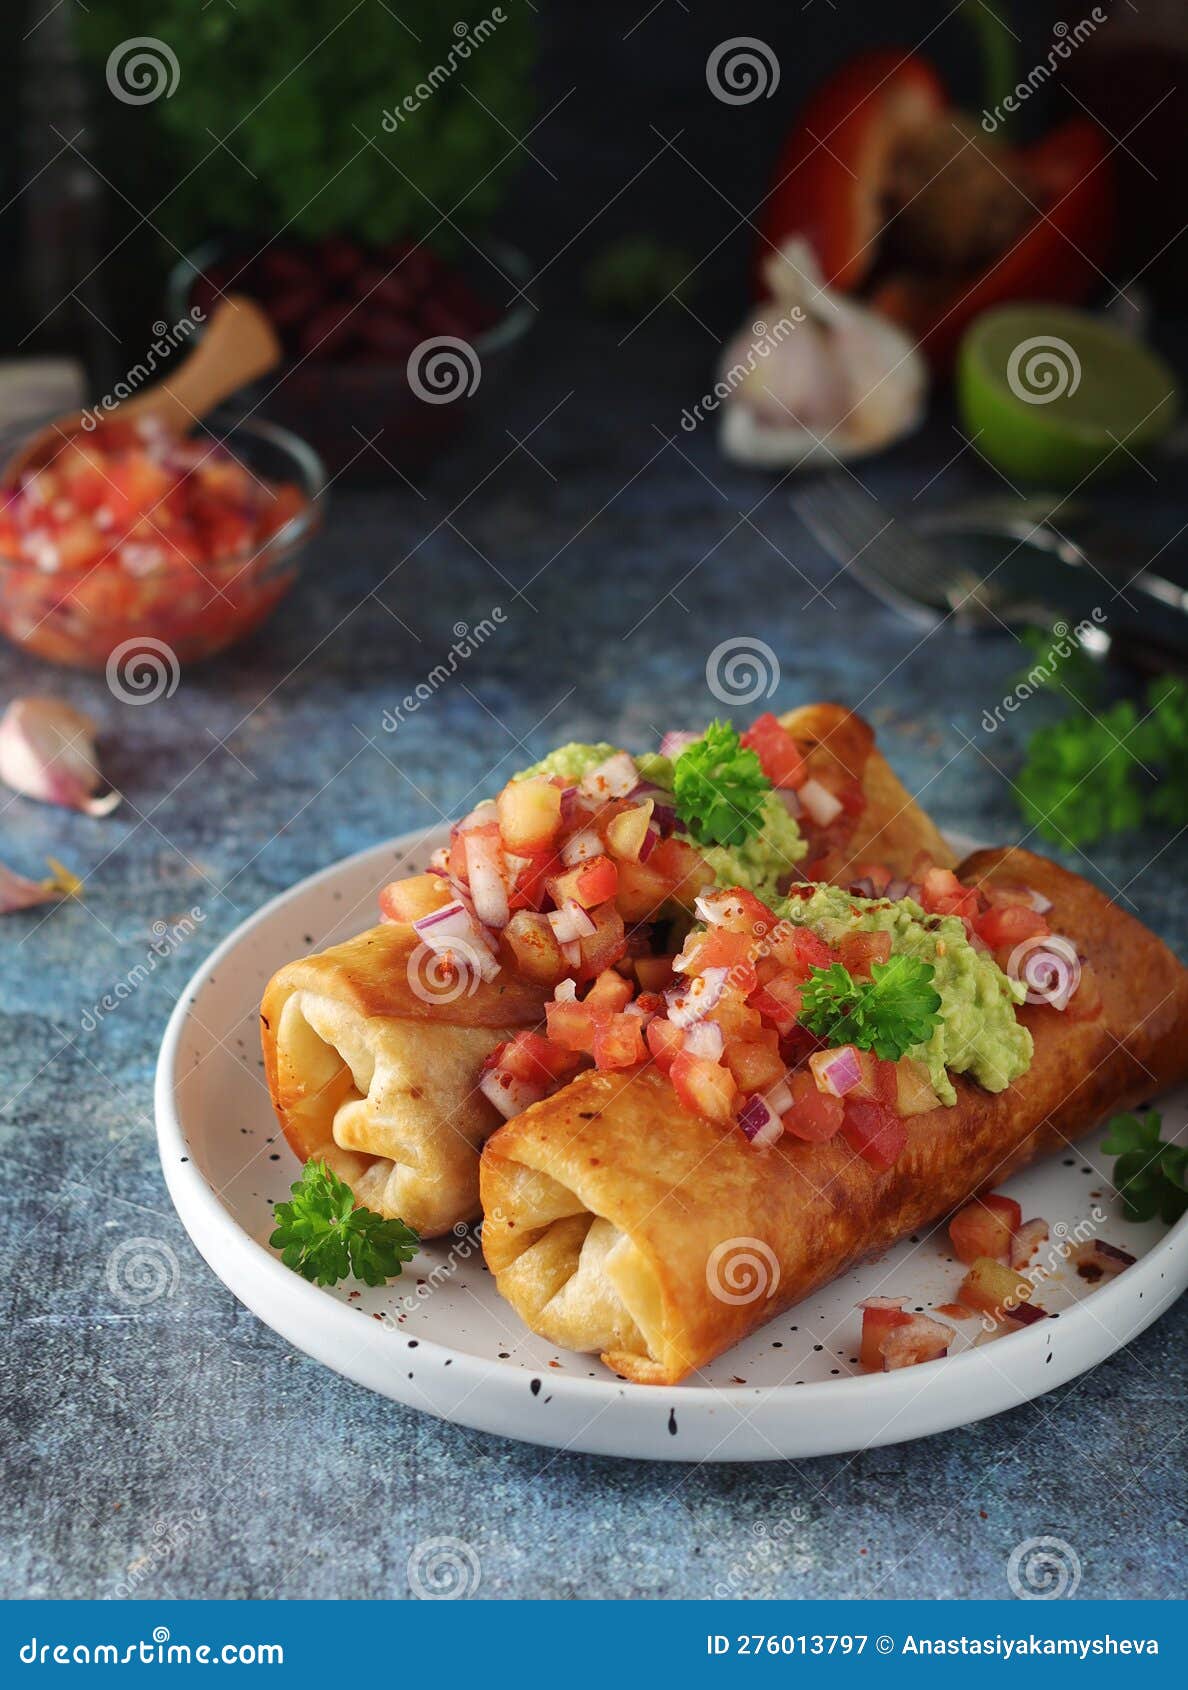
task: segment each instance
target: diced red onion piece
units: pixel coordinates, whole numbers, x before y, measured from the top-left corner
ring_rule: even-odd
[[[1115,1276],[1134,1264],[1136,1259],[1132,1254],[1099,1240],[1093,1240],[1076,1246],[1072,1254],[1078,1269],[1088,1268],[1103,1276]]]
[[[949,1345],[956,1333],[953,1328],[922,1314],[912,1314],[908,1321],[894,1327],[880,1346],[885,1370],[889,1371],[941,1358],[947,1354]]]
[[[814,1053],[809,1060],[814,1079],[818,1089],[838,1097],[843,1097],[861,1081],[861,1069],[856,1049],[850,1044],[835,1049]]]
[[[1040,1217],[1022,1223],[1013,1236],[1010,1248],[1010,1266],[1020,1272],[1029,1266],[1038,1248],[1050,1237],[1048,1223]]]
[[[752,1146],[760,1148],[779,1139],[783,1133],[783,1124],[761,1095],[754,1094],[746,1099],[739,1113],[738,1124]]]
[[[493,800],[483,800],[475,809],[453,827],[452,832],[467,833],[499,821],[497,806]]]
[[[507,888],[502,875],[503,853],[497,836],[482,834],[472,836],[467,843],[467,866],[471,896],[478,919],[484,926],[500,929],[506,925],[510,916]]]
[[[857,1306],[862,1309],[869,1309],[883,1311],[902,1311],[904,1298],[895,1298],[880,1296],[874,1296],[861,1301]]]
[[[670,759],[676,759],[688,746],[697,742],[702,736],[695,732],[685,731],[669,731],[664,734],[661,740],[659,750],[660,755]]]
[[[473,934],[473,923],[469,912],[460,900],[456,900],[413,922],[414,929],[428,942],[432,942],[432,938],[469,937]]]
[[[574,833],[563,845],[561,853],[562,861],[568,868],[605,853],[599,834],[593,829],[587,828]]]
[[[1052,908],[1052,900],[1034,888],[1026,887],[1025,889],[1028,894],[1032,909],[1038,913],[1043,914]]]
[[[795,819],[802,813],[803,807],[798,792],[788,788],[775,788],[776,795],[789,816]]]
[[[485,1072],[479,1082],[479,1089],[506,1119],[514,1117],[544,1096],[543,1090],[527,1081],[508,1074],[495,1067]]]
[[[680,1028],[684,1029],[705,1018],[718,1002],[725,987],[728,970],[723,967],[709,968],[691,979],[686,985],[671,989],[665,994],[668,1007],[668,1019]]]
[[[448,870],[450,853],[448,847],[442,845],[434,851],[429,860],[429,870],[444,873]]]
[[[717,1023],[710,1021],[701,1021],[693,1024],[684,1034],[684,1048],[694,1055],[716,1061],[720,1059],[724,1051],[724,1036],[721,1028]]]
[[[876,897],[874,882],[868,877],[864,877],[851,883],[848,889],[851,895],[867,899],[872,899]]]
[[[559,942],[559,947],[564,959],[569,966],[575,968],[581,967],[581,955],[580,944],[576,941]]]
[[[1004,1319],[1019,1325],[1029,1325],[1048,1317],[1048,1312],[1040,1307],[1025,1301],[1020,1301],[1014,1306],[1002,1310]]]
[[[563,826],[568,826],[572,821],[579,808],[579,790],[577,786],[571,786],[563,789],[561,795],[560,818]]]
[[[638,859],[641,863],[646,862],[661,839],[661,832],[654,826],[649,826],[640,847]]]
[[[828,827],[842,811],[843,806],[840,800],[815,778],[810,778],[804,782],[799,791],[801,802],[813,822],[820,827]]]
[[[555,987],[553,996],[555,1002],[571,1002],[576,1001],[577,997],[576,983],[571,979],[566,978],[558,982]]]
[[[633,759],[627,752],[616,752],[582,778],[579,789],[584,794],[600,799],[624,797],[639,783],[639,774]]]
[[[656,801],[654,805],[652,820],[655,826],[659,828],[662,836],[667,837],[676,829],[678,817],[675,808],[669,803]]]
[[[883,897],[890,901],[898,901],[909,896],[910,882],[904,877],[893,877],[884,890]]]
[[[561,909],[547,913],[547,918],[559,944],[563,945],[591,935],[596,931],[596,925],[584,909],[571,899],[565,901]]]

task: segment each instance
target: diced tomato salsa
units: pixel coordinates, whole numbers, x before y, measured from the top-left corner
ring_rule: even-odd
[[[117,645],[137,635],[163,641],[183,663],[216,652],[260,624],[293,583],[297,560],[269,542],[309,504],[299,486],[266,482],[212,442],[147,433],[114,422],[73,436],[43,467],[26,470],[0,505],[0,627],[11,639],[56,662],[101,668]]]
[[[834,1047],[800,1022],[805,988],[816,970],[839,964],[860,979],[892,955],[890,933],[855,931],[832,943],[802,924],[781,918],[749,890],[717,887],[706,861],[640,781],[631,795],[632,760],[620,751],[575,787],[559,776],[519,778],[457,825],[426,874],[387,886],[379,900],[385,919],[413,921],[429,943],[439,923],[444,947],[465,934],[484,956],[555,993],[545,1006],[545,1032],[517,1034],[488,1058],[486,1092],[507,1110],[525,1107],[563,1086],[583,1066],[616,1073],[650,1063],[668,1077],[682,1106],[710,1123],[743,1133],[759,1150],[782,1139],[790,1146],[830,1144],[882,1174],[895,1167],[909,1145],[909,1121],[942,1107],[926,1065],[907,1055],[891,1061],[850,1043]],[[1036,938],[1048,930],[1030,895],[987,897],[923,858],[909,891],[929,915],[957,915],[984,946]],[[954,1249],[965,1260],[1007,1253],[1020,1221],[1015,1206],[992,1196],[954,1221]],[[748,735],[770,774],[790,780],[798,769],[777,721],[762,717]],[[862,879],[880,895],[897,896],[889,868],[864,863]]]

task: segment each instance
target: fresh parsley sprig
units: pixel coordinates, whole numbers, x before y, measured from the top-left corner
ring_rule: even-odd
[[[399,1219],[387,1219],[364,1207],[356,1207],[352,1189],[320,1160],[305,1165],[301,1180],[291,1186],[292,1201],[277,1204],[273,1215],[277,1225],[268,1242],[281,1251],[284,1264],[313,1283],[332,1286],[350,1275],[373,1287],[401,1274],[403,1265],[411,1259],[421,1244],[418,1234]]]
[[[689,745],[676,759],[672,775],[677,816],[694,839],[704,845],[738,846],[761,831],[763,806],[772,788],[755,752],[743,746],[731,723],[714,720],[700,739]]]
[[[1167,676],[1154,680],[1147,689],[1145,713],[1128,698],[1103,708],[1091,703],[1092,693],[1081,683],[1059,681],[1056,686],[1076,703],[1073,712],[1041,727],[1031,736],[1016,784],[1023,815],[1045,837],[1057,844],[1088,845],[1107,835],[1131,830],[1152,819],[1177,827],[1188,823],[1188,681]]]
[[[1113,1182],[1121,1198],[1127,1218],[1137,1221],[1149,1220],[1158,1215],[1165,1223],[1174,1224],[1188,1209],[1188,1148],[1161,1140],[1162,1115],[1153,1110],[1143,1115],[1121,1114],[1111,1119],[1102,1147],[1105,1152],[1116,1157]]]
[[[885,963],[873,963],[869,980],[857,980],[842,963],[813,968],[802,990],[801,1024],[833,1045],[852,1044],[895,1062],[914,1046],[926,1042],[940,1019],[941,999],[933,984],[934,966],[907,955],[894,955]]]

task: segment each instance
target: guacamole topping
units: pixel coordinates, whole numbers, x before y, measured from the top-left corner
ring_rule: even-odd
[[[704,846],[690,839],[714,872],[718,887],[743,887],[770,904],[779,897],[779,884],[809,850],[794,818],[789,815],[774,790],[764,799],[761,831],[738,846]],[[513,778],[557,778],[577,782],[619,749],[607,743],[593,744],[571,743],[559,748]],[[668,793],[673,788],[673,760],[656,752],[632,756],[642,780]],[[690,838],[679,827],[677,837]]]
[[[989,1091],[1000,1092],[1029,1069],[1033,1049],[1031,1033],[1016,1020],[1015,1006],[1026,1000],[1026,983],[1011,980],[990,957],[974,949],[959,917],[927,915],[912,899],[891,902],[854,897],[840,888],[821,883],[809,897],[787,899],[777,912],[794,924],[808,926],[831,944],[856,931],[889,932],[893,951],[933,964],[935,988],[941,998],[941,1020],[927,1043],[914,1047],[910,1054],[928,1066],[932,1086],[944,1104],[954,1104],[957,1097],[946,1070],[965,1073]]]

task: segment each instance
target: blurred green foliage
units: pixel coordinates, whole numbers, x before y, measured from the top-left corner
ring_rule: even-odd
[[[143,181],[147,156],[159,154],[172,190],[152,215],[154,223],[183,245],[222,231],[286,229],[303,238],[343,232],[373,243],[426,234],[446,212],[460,227],[482,226],[497,205],[522,154],[514,143],[530,123],[536,24],[527,1],[401,0],[391,11],[379,0],[216,0],[206,7],[188,0],[106,0],[102,6],[74,13],[80,48],[101,77],[95,105],[120,127],[116,185]],[[104,67],[123,42],[148,35],[169,45],[181,70],[174,92],[150,103],[121,105],[103,84]],[[144,135],[142,156],[129,158],[128,135]]]

